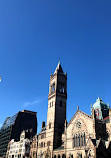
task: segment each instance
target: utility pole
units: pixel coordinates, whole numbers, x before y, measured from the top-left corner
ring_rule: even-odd
[[[1,81],[1,75],[0,77],[0,83]]]

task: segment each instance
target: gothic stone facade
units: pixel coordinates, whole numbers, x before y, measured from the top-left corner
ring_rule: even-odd
[[[97,99],[95,104],[91,107],[91,115],[89,115],[79,110],[79,108],[78,107],[77,111],[72,118],[68,124],[67,122],[66,117],[66,113],[67,91],[67,74],[63,72],[60,62],[59,62],[55,71],[54,74],[51,74],[50,79],[49,89],[48,102],[47,121],[46,126],[44,122],[43,122],[41,131],[38,135],[38,142],[37,155],[38,157],[49,158],[47,157],[62,158],[66,157],[69,158],[84,158],[88,157],[93,158],[99,157],[100,158],[111,157],[110,154],[111,154],[110,150],[111,130],[111,111],[107,105],[99,98]]]

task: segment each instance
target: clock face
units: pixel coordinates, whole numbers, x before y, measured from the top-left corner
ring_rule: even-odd
[[[78,120],[76,124],[77,129],[78,128],[81,128],[81,121]]]

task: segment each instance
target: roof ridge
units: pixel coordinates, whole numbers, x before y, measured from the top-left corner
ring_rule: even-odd
[[[67,128],[73,120],[77,114],[79,112],[86,116],[90,118],[92,118],[91,115],[89,115],[84,112],[80,110],[77,110],[76,112],[71,119],[67,125]]]

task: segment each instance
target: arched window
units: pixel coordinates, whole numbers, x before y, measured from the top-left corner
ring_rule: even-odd
[[[35,150],[33,153],[33,156],[35,156]]]
[[[62,158],[66,158],[66,155],[64,154],[63,153]]]
[[[64,83],[63,84],[63,94],[65,92]]]
[[[83,135],[81,133],[81,146],[83,146]]]
[[[50,146],[51,142],[49,140],[47,143],[47,146]]]
[[[86,140],[85,131],[84,134],[84,147],[86,144]]]
[[[43,142],[41,142],[41,147],[43,147]]]
[[[51,87],[51,92],[52,94],[55,90],[55,83],[53,83],[53,85]]]
[[[58,158],[60,158],[60,155],[58,155]]]
[[[60,87],[60,92],[62,92],[62,85],[61,82],[59,86],[60,86],[59,89]]]
[[[79,134],[79,148],[80,146],[80,132]]]
[[[76,137],[76,148],[78,145],[77,134]]]
[[[77,147],[79,147],[79,134],[77,138],[77,143],[78,143]]]
[[[53,106],[53,100],[52,102],[52,108]]]
[[[51,101],[50,103],[50,108],[51,106]]]
[[[49,129],[51,129],[51,121],[49,124]]]
[[[54,158],[56,158],[56,155],[54,155]]]
[[[74,134],[73,143],[73,147],[75,147],[75,136]]]

